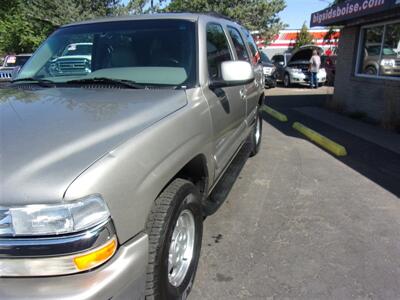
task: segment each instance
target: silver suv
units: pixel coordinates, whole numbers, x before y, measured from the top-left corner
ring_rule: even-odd
[[[229,20],[208,15],[190,14],[167,14],[116,18],[84,22],[61,27],[49,37],[24,67],[10,86],[0,90],[1,147],[0,152],[0,299],[184,299],[192,287],[200,255],[203,219],[212,205],[209,196],[232,160],[245,143],[254,156],[260,149],[262,121],[258,111],[264,100],[262,65],[257,62],[258,53],[250,34],[241,26]],[[77,74],[73,72],[52,73],[54,61],[71,43],[91,43],[90,72]]]

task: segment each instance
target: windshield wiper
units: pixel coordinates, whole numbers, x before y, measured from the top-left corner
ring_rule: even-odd
[[[28,77],[26,78],[22,78],[16,79],[11,81],[11,83],[24,82],[33,82],[31,83],[37,84],[43,87],[51,87],[55,86],[55,82],[54,82],[50,80],[40,79],[32,77]]]
[[[79,79],[67,81],[64,83],[71,84],[110,84],[122,86],[127,88],[136,89],[143,89],[147,87],[144,85],[139,84],[134,81],[128,80],[115,79],[104,77],[95,77],[93,78],[89,78]]]

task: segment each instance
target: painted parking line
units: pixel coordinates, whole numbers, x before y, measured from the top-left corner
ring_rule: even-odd
[[[293,128],[299,132],[304,135],[309,139],[325,149],[329,151],[337,156],[345,156],[347,155],[347,151],[345,147],[339,144],[320,134],[313,130],[298,122],[294,122],[292,126]]]
[[[282,122],[287,122],[288,120],[287,116],[266,105],[265,104],[262,108],[263,112],[264,111],[276,119]]]

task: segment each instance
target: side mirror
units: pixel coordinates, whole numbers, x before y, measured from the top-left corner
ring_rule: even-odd
[[[254,79],[254,74],[252,65],[250,63],[243,61],[226,61],[221,63],[221,71],[222,79],[212,81],[209,86],[211,89],[224,87],[233,86],[243,85],[251,83]]]

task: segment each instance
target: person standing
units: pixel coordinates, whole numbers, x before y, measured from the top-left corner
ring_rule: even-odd
[[[318,80],[317,75],[320,69],[321,65],[321,59],[317,51],[318,50],[313,50],[313,54],[310,60],[310,88],[318,88]]]

